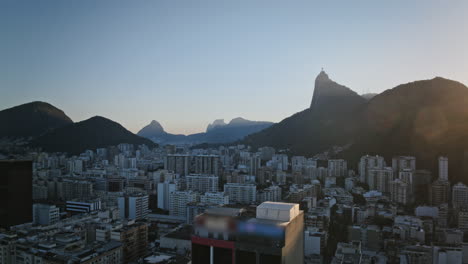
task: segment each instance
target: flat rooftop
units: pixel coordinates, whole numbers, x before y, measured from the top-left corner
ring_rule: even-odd
[[[184,226],[177,229],[165,235],[164,236],[168,238],[178,239],[185,240],[190,240],[193,231],[193,227],[190,225],[184,225]]]
[[[280,221],[289,222],[300,213],[299,204],[292,203],[272,202],[265,202],[256,207],[256,218],[260,219]]]

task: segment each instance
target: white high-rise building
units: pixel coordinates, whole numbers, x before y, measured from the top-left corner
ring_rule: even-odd
[[[200,202],[204,204],[211,204],[222,205],[229,204],[229,196],[227,195],[223,192],[206,192],[205,194],[200,196]]]
[[[59,211],[59,207],[58,209],[55,205],[41,204],[34,204],[33,207],[33,224],[40,225],[50,225],[55,223],[59,221],[60,220]]]
[[[448,179],[448,158],[446,157],[439,157],[438,161],[439,169],[439,179],[447,181]]]
[[[218,187],[218,183],[219,179],[218,176],[211,175],[191,174],[187,176],[186,175],[186,180],[187,190],[196,191],[203,193],[206,192],[218,192],[219,188]]]
[[[414,174],[414,171],[410,169],[403,169],[398,172],[398,178],[407,183],[412,185],[414,181],[413,176],[414,178],[413,172]]]
[[[165,164],[164,168],[169,171],[173,172],[180,175],[180,176],[184,176],[189,174],[190,166],[190,156],[188,155],[168,155],[165,159]]]
[[[135,169],[137,168],[137,159],[135,158],[129,158],[128,161],[128,168]]]
[[[271,186],[269,187],[257,192],[257,202],[259,203],[269,201],[278,202],[276,201],[281,201],[282,197],[282,192],[280,187],[278,186]]]
[[[136,220],[140,219],[144,219],[148,216],[149,206],[149,199],[148,195],[139,195],[135,196],[124,196],[118,198],[118,206],[121,219]]]
[[[200,197],[199,193],[190,191],[176,191],[171,193],[170,194],[170,205],[169,212],[170,210],[170,215],[186,217],[187,215],[187,204],[193,202],[198,202],[200,201]]]
[[[272,163],[277,165],[276,169],[285,171],[288,170],[288,156],[285,154],[274,154],[272,158]]]
[[[302,168],[305,166],[307,159],[303,156],[294,156],[291,158],[291,162],[292,170],[293,172],[297,171],[302,172]]]
[[[368,155],[361,157],[359,164],[359,181],[368,183],[368,180],[369,170],[374,169],[382,169],[386,166],[384,158],[380,156],[371,156]]]
[[[330,159],[332,160],[328,160],[328,176],[333,177],[346,177],[347,175],[347,163],[345,160],[341,159]]]
[[[452,204],[454,208],[468,208],[468,186],[460,182],[459,182],[452,187]]]
[[[195,155],[197,156],[193,156],[192,171],[193,173],[198,174],[203,174],[219,176],[220,174],[221,164],[220,157],[217,155]]]
[[[261,158],[259,154],[255,154],[250,157],[249,166],[249,171],[250,175],[257,175],[257,171],[261,166]]]
[[[325,235],[323,231],[318,228],[309,228],[308,230],[304,231],[304,255],[307,256],[315,254],[316,255],[320,255],[325,242],[324,239]]]
[[[412,156],[397,156],[392,158],[392,167],[395,172],[398,173],[398,172],[407,169],[405,170],[410,170],[415,171],[416,169],[416,158]]]
[[[398,203],[405,204],[409,204],[413,202],[412,195],[410,187],[410,185],[403,181],[399,179],[395,179],[395,180],[390,182],[390,186],[391,200]]]
[[[387,193],[390,191],[389,187],[389,183],[394,180],[393,175],[393,171],[391,167],[386,167],[382,169],[369,169],[367,173],[368,175],[367,182],[369,186],[370,190],[377,190],[383,193]]]
[[[158,203],[158,208],[166,210],[169,210],[170,204],[170,193],[176,191],[176,184],[172,182],[165,182],[161,183],[158,183],[157,187]]]
[[[252,184],[251,184],[228,183],[224,185],[224,191],[229,197],[230,202],[232,203],[251,204],[256,202],[256,185]]]

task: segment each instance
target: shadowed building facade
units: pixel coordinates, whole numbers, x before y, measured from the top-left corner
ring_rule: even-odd
[[[0,162],[0,228],[8,228],[13,226],[32,222],[32,207],[33,203],[32,198],[32,161],[5,160]]]

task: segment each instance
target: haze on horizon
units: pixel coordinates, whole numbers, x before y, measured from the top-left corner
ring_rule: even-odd
[[[117,121],[134,133],[154,119],[160,122],[167,132],[186,134],[204,131],[209,123],[216,119],[230,120],[240,116],[246,119],[277,122],[308,107],[312,96],[315,77],[323,66],[333,80],[349,87],[360,94],[371,92],[377,93],[403,83],[440,76],[468,84],[468,54],[465,50],[468,45],[468,1],[453,1],[448,5],[441,1],[355,1],[341,2],[319,1],[145,1],[121,3],[110,1],[8,1],[0,2],[0,29],[2,36],[0,43],[0,110],[31,101],[46,101],[60,108],[76,122],[98,115]]]

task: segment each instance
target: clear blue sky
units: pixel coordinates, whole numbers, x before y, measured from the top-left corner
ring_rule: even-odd
[[[7,1],[0,1],[0,109],[35,100],[46,101],[62,109],[76,122],[98,114],[117,121],[134,133],[153,119],[160,121],[167,131],[184,134],[203,131],[208,123],[218,118],[229,120],[238,116],[253,120],[278,121],[308,107],[312,96],[315,77],[323,66],[332,79],[351,88],[360,94],[366,92],[379,92],[410,81],[441,76],[468,84],[468,1],[373,1],[190,1],[99,1],[91,0],[69,1]]]

